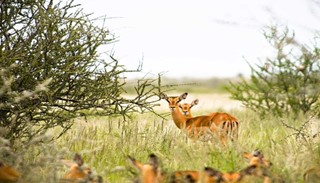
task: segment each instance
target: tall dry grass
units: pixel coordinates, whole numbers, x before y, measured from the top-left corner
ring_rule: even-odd
[[[280,123],[279,119],[272,117],[262,120],[255,114],[249,111],[241,110],[231,112],[240,119],[240,124],[239,139],[234,143],[230,142],[227,148],[221,147],[219,143],[213,143],[189,140],[184,132],[175,127],[170,117],[164,120],[152,114],[133,115],[127,122],[120,118],[92,118],[85,122],[79,119],[73,129],[57,142],[60,147],[68,148],[72,152],[78,152],[83,155],[87,162],[94,167],[98,173],[102,175],[107,182],[131,182],[136,172],[130,166],[126,159],[126,155],[130,155],[145,162],[150,153],[155,153],[162,161],[162,168],[168,172],[176,170],[187,169],[202,170],[206,165],[222,171],[236,171],[246,167],[248,162],[242,156],[242,152],[251,151],[258,148],[264,153],[265,157],[273,163],[272,172],[277,176],[281,177],[288,182],[303,182],[302,177],[303,172],[309,167],[318,165],[320,157],[319,137],[305,141],[292,135],[292,131]],[[299,121],[288,118],[284,120],[293,125]],[[302,116],[300,120],[304,120]]]
[[[295,131],[283,125],[285,123],[297,127],[307,120],[308,116],[301,116],[297,118],[290,117],[283,119],[270,116],[262,120],[254,113],[239,107],[229,107],[225,101],[221,106],[212,107],[209,101],[213,103],[220,99],[210,95],[207,99],[203,95],[187,97],[191,101],[198,97],[205,104],[194,107],[193,114],[198,115],[216,111],[226,111],[237,117],[240,122],[239,138],[235,143],[229,142],[228,148],[223,148],[218,141],[214,142],[208,142],[194,141],[187,138],[186,134],[175,126],[168,111],[166,101],[160,101],[156,111],[167,114],[165,120],[154,114],[133,114],[127,119],[112,117],[93,117],[86,119],[80,118],[75,120],[75,124],[72,129],[59,139],[51,142],[48,134],[34,140],[34,144],[21,144],[21,149],[19,153],[10,155],[8,161],[14,165],[23,174],[23,178],[29,182],[57,182],[66,170],[58,161],[62,159],[72,159],[74,153],[80,153],[87,164],[92,167],[94,172],[102,176],[105,182],[116,183],[132,182],[137,173],[130,165],[127,160],[127,154],[146,163],[149,154],[154,152],[161,160],[161,166],[163,170],[168,172],[185,169],[202,170],[206,165],[222,171],[237,171],[247,166],[248,162],[242,157],[242,153],[256,149],[260,149],[273,164],[271,169],[272,173],[288,182],[298,183],[303,181],[302,175],[309,167],[320,166],[320,142],[319,135],[313,138],[305,139],[293,134]],[[319,130],[319,120],[313,119],[310,123],[310,128],[305,129],[304,133],[312,133]],[[7,154],[12,151],[5,149],[7,141],[0,141],[1,150],[0,155]],[[57,128],[50,131],[53,136],[61,129]],[[231,106],[235,104],[232,100]],[[205,107],[207,102],[209,106]]]

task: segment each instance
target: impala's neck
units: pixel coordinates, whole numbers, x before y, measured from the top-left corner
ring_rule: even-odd
[[[190,110],[189,112],[188,110],[188,114],[185,116],[191,118],[193,117]]]
[[[178,106],[176,106],[171,112],[172,117],[175,124],[179,129],[185,128],[186,126],[186,124],[187,118],[183,115]]]

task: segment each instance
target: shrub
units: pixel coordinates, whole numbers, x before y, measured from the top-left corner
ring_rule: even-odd
[[[128,72],[110,53],[105,60],[99,51],[101,47],[114,41],[113,35],[104,27],[99,27],[94,24],[89,15],[84,14],[82,10],[71,1],[55,3],[49,0],[5,1],[0,2],[0,70],[0,120],[1,136],[10,140],[12,145],[16,139],[29,141],[35,136],[43,134],[46,130],[58,126],[62,127],[61,135],[72,126],[72,119],[81,116],[96,115],[101,116],[120,115],[125,116],[135,111],[151,110],[155,102],[148,100],[155,95],[158,86],[157,79],[140,79],[135,88],[137,96],[132,99],[126,99],[122,95],[126,91],[122,88],[126,83],[123,73]],[[141,71],[138,67],[137,72]]]
[[[310,46],[297,42],[293,33],[286,28],[282,31],[277,27],[270,27],[265,33],[265,37],[273,47],[276,55],[272,57],[268,57],[266,62],[255,65],[249,64],[251,71],[250,79],[243,78],[242,76],[239,82],[231,82],[227,89],[231,94],[233,99],[240,100],[247,107],[259,113],[262,117],[268,114],[270,114],[282,117],[292,113],[296,115],[301,113],[305,114],[309,112],[317,112],[319,106],[320,86],[320,51],[318,46],[319,42],[316,38],[314,44]]]

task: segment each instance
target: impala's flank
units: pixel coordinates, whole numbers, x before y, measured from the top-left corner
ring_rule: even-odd
[[[235,140],[238,139],[238,134],[239,124],[238,119],[231,115],[227,113],[221,112],[214,112],[210,115],[214,117],[212,118],[219,120],[217,121],[222,121],[222,128],[229,137],[230,135],[231,140]]]

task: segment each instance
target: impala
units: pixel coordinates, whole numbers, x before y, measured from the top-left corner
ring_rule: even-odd
[[[190,103],[191,104],[187,103],[179,104],[179,108],[180,107],[182,112],[184,116],[189,117],[193,117],[191,113],[191,108],[194,106],[198,104],[199,100],[197,99],[195,99],[195,100]]]
[[[260,151],[256,149],[256,150],[252,151],[254,152],[249,153],[245,152],[243,153],[243,157],[249,160],[249,165],[256,165],[260,167],[262,166],[267,168],[271,167],[272,163],[268,160],[264,158],[263,154],[260,152],[262,151]]]
[[[248,152],[243,153],[243,157],[249,160],[249,166],[256,166],[256,169],[250,174],[253,175],[253,176],[263,178],[263,183],[280,182],[284,182],[282,178],[275,174],[271,173],[270,168],[272,165],[272,163],[264,157],[264,155],[259,150],[255,150],[251,153],[246,153]]]
[[[128,159],[133,166],[139,171],[139,177],[133,182],[138,183],[166,183],[164,182],[171,183],[238,183],[242,181],[245,176],[252,175],[256,172],[257,166],[255,165],[251,165],[243,169],[238,172],[228,172],[224,173],[209,167],[205,167],[203,171],[189,170],[185,170],[177,171],[170,173],[164,173],[160,170],[158,157],[153,154],[149,154],[149,163],[142,163],[134,158],[128,155]]]
[[[231,139],[233,140],[238,138],[238,126],[239,124],[237,118],[227,113],[219,112],[213,112],[209,115],[214,116],[216,117],[214,118],[220,118],[226,122],[222,127],[225,132],[226,130],[226,134],[230,135]],[[191,113],[191,108],[199,103],[199,102],[198,98],[191,103],[189,104],[190,103],[179,104],[179,108],[180,107],[183,114],[187,117],[193,117]]]
[[[69,167],[69,171],[64,175],[63,179],[60,180],[60,183],[76,183],[80,182],[93,183],[102,183],[103,181],[101,176],[94,176],[92,173],[92,172],[91,168],[84,166],[84,162],[80,154],[75,154],[73,161],[74,162],[64,161],[64,164],[68,166]]]
[[[175,171],[175,172],[171,174],[171,176],[169,180],[170,183],[194,183],[198,182],[205,183],[215,183],[219,182],[220,178],[220,172],[215,170],[211,168],[210,167],[210,171],[208,171],[209,168],[205,168],[203,171],[189,170]]]
[[[134,181],[136,183],[170,183],[189,183],[193,182],[212,183],[217,183],[215,175],[211,175],[207,172],[206,171],[184,170],[180,171],[176,171],[172,173],[165,173],[160,170],[158,157],[154,154],[150,154],[149,157],[149,162],[147,163],[142,163],[134,158],[128,155],[128,159],[133,166],[139,171],[139,175],[138,180]]]
[[[150,154],[149,157],[149,163],[145,164],[142,163],[134,158],[130,156],[128,156],[129,161],[130,161],[135,168],[139,171],[140,175],[138,179],[140,180],[134,182],[151,183],[160,183],[164,182],[164,176],[161,172],[159,165],[159,161],[157,156],[153,154]]]
[[[251,165],[243,169],[238,172],[226,172],[224,173],[217,170],[213,169],[210,167],[205,167],[205,171],[207,176],[203,178],[205,178],[203,182],[207,182],[222,183],[234,183],[247,182],[243,179],[247,176],[249,176],[251,175],[256,171],[257,167],[256,165]]]
[[[160,93],[160,99],[164,99],[168,102],[172,117],[175,124],[179,129],[186,129],[187,133],[189,137],[193,137],[197,139],[200,136],[206,134],[218,134],[220,140],[225,147],[228,134],[232,132],[229,129],[237,128],[238,124],[237,120],[236,122],[232,121],[235,119],[225,115],[221,115],[225,113],[213,113],[209,115],[205,115],[193,117],[188,117],[184,116],[182,112],[179,109],[179,102],[187,98],[188,93],[184,93],[179,96],[172,96],[168,97],[165,93]]]
[[[2,162],[0,162],[0,182],[6,182],[10,183],[17,182],[20,176],[19,172],[13,168],[7,165]]]

